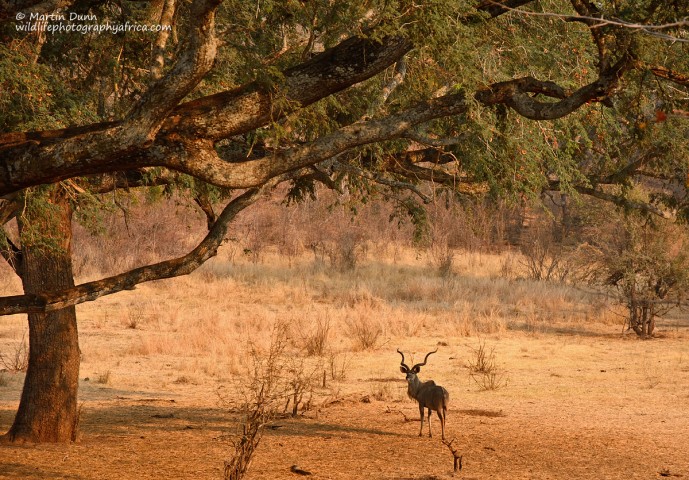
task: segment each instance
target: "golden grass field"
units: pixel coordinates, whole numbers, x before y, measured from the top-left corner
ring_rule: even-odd
[[[391,250],[372,247],[354,271],[342,272],[305,254],[288,260],[270,251],[258,262],[223,251],[191,276],[148,284],[78,307],[82,356],[80,438],[72,445],[0,446],[0,479],[219,479],[236,437],[239,417],[227,409],[225,402],[246,379],[251,363],[249,345],[267,349],[275,324],[289,324],[289,353],[318,378],[309,394],[311,408],[296,418],[274,418],[256,452],[248,479],[299,478],[289,470],[293,464],[312,473],[312,478],[464,479],[611,479],[689,477],[689,324],[686,314],[662,320],[654,340],[640,340],[633,334],[624,334],[620,309],[602,296],[560,285],[518,279],[518,258],[508,255],[455,253],[452,275],[441,277],[425,252]],[[407,396],[396,347],[420,360],[427,351],[440,348],[418,375],[447,387],[451,397],[447,433],[463,455],[463,472],[453,474],[451,453],[440,441],[438,420],[434,418],[434,438],[418,437],[418,409]],[[21,373],[0,372],[0,429],[7,431],[17,407],[23,378]],[[26,329],[24,317],[0,317],[0,353],[16,352]],[[493,355],[495,376],[470,375],[479,348]],[[305,356],[321,326],[323,355]],[[2,294],[19,293],[19,282],[4,280]],[[362,342],[373,337],[373,345],[362,350]],[[326,386],[322,386],[320,369],[325,370]]]

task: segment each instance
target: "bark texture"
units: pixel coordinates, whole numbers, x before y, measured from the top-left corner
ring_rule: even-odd
[[[28,368],[18,410],[13,424],[7,435],[9,440],[17,442],[65,442],[75,440],[78,422],[77,399],[80,356],[75,308],[71,306],[66,308],[47,313],[32,313],[28,315],[30,344]],[[23,256],[21,275],[25,293],[30,294],[60,291],[74,286],[71,258],[71,208],[65,199],[58,196],[53,201],[55,208],[50,210],[51,219],[41,218],[41,212],[20,222],[20,228],[24,230],[26,222],[35,222],[33,228],[38,224],[50,223],[51,248],[40,245],[24,245],[22,250]]]

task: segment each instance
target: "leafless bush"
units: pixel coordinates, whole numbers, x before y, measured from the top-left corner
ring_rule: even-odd
[[[277,324],[273,331],[271,343],[266,353],[255,345],[250,345],[251,371],[248,379],[238,380],[233,390],[239,393],[239,399],[225,396],[219,393],[221,402],[232,412],[239,413],[242,417],[241,430],[232,442],[233,448],[230,459],[225,462],[224,475],[225,480],[237,480],[242,478],[250,467],[254,452],[260,443],[266,423],[272,419],[285,414],[291,407],[291,415],[296,416],[299,412],[311,408],[313,391],[317,384],[319,374],[322,370],[322,364],[318,363],[309,365],[305,358],[288,354],[287,349],[289,342],[289,324]]]
[[[244,476],[250,467],[253,458],[253,454],[258,447],[267,421],[276,415],[277,400],[283,396],[280,377],[281,362],[287,343],[287,329],[285,325],[279,325],[274,329],[268,353],[263,355],[255,345],[250,346],[250,353],[252,364],[252,369],[249,382],[245,383],[239,380],[234,389],[240,393],[240,400],[226,397],[219,393],[221,402],[231,411],[241,414],[243,418],[240,433],[236,435],[232,442],[233,448],[230,459],[225,461],[224,472],[224,480],[239,480]]]
[[[254,451],[258,448],[262,436],[266,418],[261,404],[262,400],[259,397],[256,408],[248,412],[245,420],[242,426],[242,432],[238,439],[233,442],[234,451],[231,458],[225,462],[224,469],[224,480],[239,480],[244,477],[251,465]]]
[[[250,353],[252,364],[252,374],[248,384],[243,384],[236,386],[245,399],[243,406],[254,404],[258,398],[263,402],[265,411],[272,415],[286,412],[291,403],[293,416],[298,413],[300,406],[304,411],[308,406],[305,402],[304,394],[311,392],[317,385],[318,376],[322,369],[322,363],[310,361],[296,352],[288,352],[290,326],[284,322],[275,326],[271,340],[271,344],[267,353],[262,352],[256,345],[250,347]]]
[[[8,372],[26,372],[28,365],[28,349],[26,339],[26,331],[22,336],[21,341],[15,346],[13,351],[8,355],[0,354],[0,362]]]
[[[299,325],[299,334],[303,348],[308,356],[322,356],[326,349],[330,332],[330,322],[328,318],[319,317],[315,319],[311,325],[303,325],[307,322],[301,322]]]
[[[102,373],[98,375],[95,381],[96,383],[101,384],[106,384],[110,383],[111,377],[111,371],[109,370],[107,371]]]
[[[259,221],[255,221],[245,226],[245,232],[243,237],[244,241],[243,246],[243,253],[254,265],[261,261],[269,242],[266,233],[271,228],[271,224],[262,225]]]
[[[339,239],[328,244],[327,253],[331,267],[343,272],[347,272],[355,270],[361,259],[365,257],[367,250],[366,246],[362,241],[361,237],[357,234],[344,234]]]
[[[487,349],[485,341],[480,341],[478,346],[473,350],[473,358],[468,361],[470,378],[476,383],[480,390],[496,390],[503,387],[508,383],[505,375],[496,364],[496,360],[494,347]]]
[[[129,329],[136,329],[141,326],[142,323],[145,316],[142,312],[137,311],[129,310],[127,315],[127,319],[124,322],[125,327]]]
[[[152,263],[168,258],[173,258],[185,253],[202,238],[205,227],[205,215],[181,197],[148,199],[133,190],[130,194],[117,193],[115,205],[103,206],[109,211],[103,213],[102,218],[92,219],[88,229],[77,222],[74,227],[74,267],[76,276],[104,275],[118,273],[148,263]]]
[[[374,348],[383,332],[380,323],[367,317],[360,317],[353,320],[348,320],[346,321],[348,333],[354,342],[354,347],[358,350],[368,350]]]
[[[544,222],[535,225],[524,235],[520,249],[523,256],[521,263],[526,270],[528,278],[535,280],[564,282],[578,277],[579,273],[578,268],[581,264],[577,259],[577,250],[557,241],[552,230]]]
[[[313,405],[314,390],[318,385],[318,381],[323,365],[319,362],[309,366],[303,357],[290,357],[286,365],[285,371],[286,375],[285,377],[287,389],[286,392],[286,402],[282,413],[287,413],[291,407],[291,416],[297,416],[301,407],[302,411],[309,411]]]
[[[508,253],[501,262],[500,267],[500,277],[507,279],[514,279],[517,275],[516,271],[517,271],[516,265],[517,259],[512,253]]]
[[[485,251],[505,244],[508,234],[508,226],[511,217],[515,216],[514,210],[502,203],[481,199],[460,202],[453,198],[446,198],[441,202],[435,203],[429,210],[428,215],[431,225],[431,237],[435,239],[443,237],[451,249],[463,249],[471,251]]]
[[[346,374],[349,364],[350,359],[347,356],[345,352],[340,359],[340,355],[331,350],[328,356],[328,363],[330,372],[330,376],[332,380],[338,381],[342,381],[346,379]]]
[[[294,219],[296,215],[295,209],[282,208],[279,217],[277,228],[279,237],[277,239],[277,249],[280,254],[287,257],[289,261],[289,265],[292,266],[294,259],[303,252],[304,248],[302,241],[302,234],[300,230],[300,226],[295,224]]]
[[[380,401],[390,401],[393,397],[393,392],[389,384],[379,384],[371,387],[371,395],[375,400]]]
[[[441,241],[435,242],[430,248],[430,254],[432,266],[435,268],[441,278],[447,278],[451,276],[453,271],[454,256],[454,252],[449,246],[446,240],[445,241]]]
[[[587,252],[586,262],[590,269],[589,282],[610,288],[616,294],[618,300],[628,311],[627,326],[641,337],[653,336],[657,319],[684,305],[689,298],[689,231],[685,226],[658,220],[651,221],[644,217],[626,214],[622,217],[608,216],[591,230],[591,244]]]

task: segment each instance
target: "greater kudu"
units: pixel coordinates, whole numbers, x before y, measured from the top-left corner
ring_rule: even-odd
[[[441,423],[442,439],[445,440],[445,422],[447,409],[449,402],[449,394],[446,389],[435,384],[433,380],[421,382],[417,375],[420,371],[420,367],[425,365],[429,356],[438,351],[436,350],[428,353],[425,357],[423,362],[416,364],[410,368],[404,363],[404,355],[398,348],[397,351],[402,357],[400,371],[406,374],[406,379],[408,383],[408,393],[409,397],[417,401],[419,405],[420,417],[420,427],[419,436],[422,436],[424,420],[424,408],[428,408],[428,417],[429,437],[432,437],[431,426],[431,412],[436,411]]]

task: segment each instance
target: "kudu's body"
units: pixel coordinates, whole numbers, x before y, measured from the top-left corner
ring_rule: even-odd
[[[429,437],[432,437],[431,424],[431,415],[432,411],[436,411],[441,423],[442,439],[445,440],[445,424],[447,408],[449,403],[449,394],[446,389],[435,384],[433,380],[422,382],[417,375],[420,371],[420,367],[425,365],[428,358],[434,351],[427,354],[423,362],[415,365],[410,368],[404,363],[404,355],[398,348],[397,352],[402,356],[400,371],[406,374],[406,379],[408,383],[408,393],[409,397],[417,401],[419,405],[420,419],[420,427],[419,436],[423,435],[424,413],[424,409],[428,409],[428,417]]]

